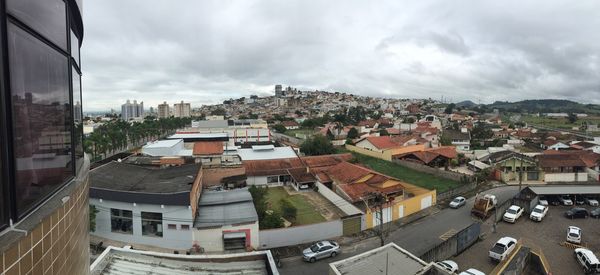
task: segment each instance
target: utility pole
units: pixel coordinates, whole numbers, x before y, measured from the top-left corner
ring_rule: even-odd
[[[377,233],[380,239],[380,245],[384,247],[385,241],[385,234],[383,224],[383,207],[387,200],[386,196],[381,193],[377,192],[372,192],[368,193],[368,198],[371,198],[373,203],[372,206],[375,210],[375,214],[374,212],[376,218],[379,223]]]
[[[519,180],[519,195],[522,190],[522,186],[523,170],[523,159],[522,157],[518,159],[520,159],[520,163]]]

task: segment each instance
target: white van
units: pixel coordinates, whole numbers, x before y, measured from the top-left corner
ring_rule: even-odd
[[[595,273],[599,273],[600,271],[600,263],[599,261],[592,251],[582,248],[578,248],[573,251],[577,260],[582,266],[586,274]]]

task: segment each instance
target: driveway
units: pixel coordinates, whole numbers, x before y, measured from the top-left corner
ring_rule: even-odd
[[[442,242],[441,236],[452,231],[458,231],[468,226],[474,221],[470,214],[474,198],[470,198],[465,206],[459,209],[446,209],[442,210],[437,213],[407,225],[390,233],[385,243],[394,242],[405,249],[416,255],[420,255]],[[328,274],[329,263],[353,256],[375,248],[379,246],[379,238],[371,238],[356,243],[351,246],[346,246],[342,247],[342,254],[334,258],[325,259],[312,264],[303,262],[300,256],[282,259],[283,267],[278,270],[282,275],[293,275],[308,274],[312,275],[323,274]],[[485,191],[497,196],[499,204],[509,199],[518,192],[518,186],[504,186]]]

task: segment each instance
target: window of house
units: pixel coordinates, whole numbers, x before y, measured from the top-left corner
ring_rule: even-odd
[[[65,2],[62,0],[46,0],[42,1],[38,0],[7,0],[6,6],[9,13],[25,23],[43,36],[57,45],[66,51],[67,49],[67,23]]]
[[[111,209],[111,231],[114,232],[128,234],[133,234],[133,218],[132,211],[128,210],[115,209]]]
[[[157,237],[162,237],[163,235],[162,213],[148,212],[141,212],[142,230],[142,235],[146,236]]]
[[[267,179],[267,183],[278,183],[278,178],[280,177],[276,176],[268,176]]]
[[[71,145],[72,118],[69,83],[70,83],[68,58],[64,55],[10,22],[8,26],[8,43],[10,74],[10,82],[13,125],[14,153],[16,170],[15,177],[15,184],[17,211],[19,217],[23,215],[73,177]]]
[[[190,226],[185,224],[182,224],[181,226],[181,230],[189,230],[190,228]]]
[[[176,230],[177,229],[177,225],[175,224],[168,224],[168,229],[171,230]]]

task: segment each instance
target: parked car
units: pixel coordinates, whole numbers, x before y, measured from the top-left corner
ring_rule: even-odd
[[[588,274],[595,274],[600,273],[600,262],[597,257],[596,257],[592,251],[584,248],[576,248],[574,251],[575,256],[580,265],[583,267],[585,273]]]
[[[589,215],[589,211],[584,208],[583,208],[576,207],[569,210],[565,213],[565,216],[568,218],[574,219],[575,218],[587,218]]]
[[[576,205],[584,205],[586,203],[585,198],[584,196],[580,195],[576,195],[574,200]]]
[[[590,211],[590,216],[593,218],[600,218],[600,208],[596,208]]]
[[[486,274],[476,269],[472,268],[469,269],[460,273],[459,275],[486,275]]]
[[[549,204],[549,203],[548,199],[544,196],[540,196],[539,200],[539,204],[544,206],[548,206]]]
[[[304,261],[315,262],[316,260],[328,257],[334,257],[341,252],[340,246],[336,242],[332,241],[319,241],[303,251],[303,257]]]
[[[573,205],[573,201],[571,199],[568,195],[561,195],[563,196],[559,196],[559,200],[561,204],[567,206],[571,206]]]
[[[458,264],[455,262],[450,260],[447,260],[439,262],[436,263],[444,269],[453,274],[458,271]]]
[[[581,244],[582,232],[583,231],[579,228],[575,226],[569,226],[567,232],[567,242],[578,244]]]
[[[524,208],[521,207],[516,205],[513,205],[508,208],[503,216],[503,220],[510,223],[515,223],[520,217],[524,211]]]
[[[449,204],[450,207],[455,209],[465,205],[466,203],[466,198],[465,198],[461,196],[454,198]]]
[[[591,206],[599,206],[599,204],[598,200],[592,197],[585,197],[585,202]]]
[[[548,199],[548,203],[551,205],[556,206],[561,205],[561,202],[558,196],[549,196]]]
[[[530,215],[530,219],[534,221],[542,221],[543,217],[544,218],[548,211],[548,207],[543,205],[538,205],[531,211]]]
[[[511,237],[501,237],[495,244],[491,249],[489,252],[489,257],[493,260],[497,261],[501,261],[507,257],[514,249],[516,247],[517,241],[517,240]]]

